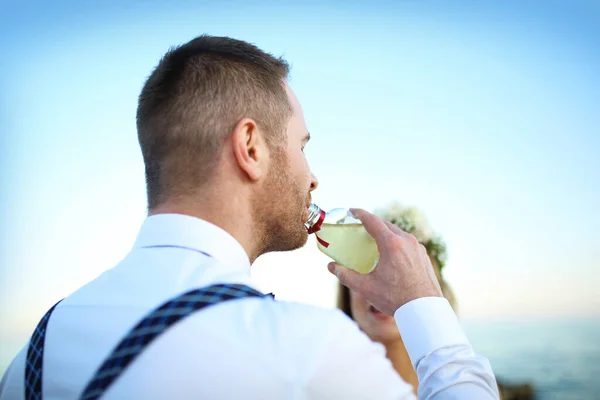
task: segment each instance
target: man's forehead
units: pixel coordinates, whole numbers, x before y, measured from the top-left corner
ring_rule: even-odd
[[[306,125],[304,117],[302,108],[297,97],[294,92],[289,85],[285,82],[285,89],[289,99],[293,114],[291,124],[294,119],[298,123],[302,125],[303,128],[306,132]]]
[[[294,114],[299,113],[297,112],[302,113],[302,109],[298,99],[294,92],[288,84],[287,82],[283,85],[285,85],[285,89],[289,100],[292,107],[292,112],[293,110]]]

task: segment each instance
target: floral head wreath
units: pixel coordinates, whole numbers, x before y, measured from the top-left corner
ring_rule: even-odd
[[[430,257],[437,262],[441,273],[446,262],[447,256],[446,246],[441,237],[433,232],[424,216],[419,209],[412,207],[405,207],[395,201],[385,208],[376,210],[375,214],[387,221],[397,226],[404,231],[411,234],[416,237],[419,242],[424,245]]]

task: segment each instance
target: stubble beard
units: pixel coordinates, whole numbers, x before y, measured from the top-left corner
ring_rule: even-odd
[[[273,154],[273,166],[270,170],[262,191],[254,203],[254,211],[255,225],[259,234],[259,256],[269,252],[278,252],[294,250],[305,245],[307,241],[308,235],[303,219],[309,198],[308,191],[300,187],[291,174],[289,163],[283,152]]]

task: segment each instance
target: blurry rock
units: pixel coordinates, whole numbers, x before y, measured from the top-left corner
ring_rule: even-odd
[[[498,385],[500,392],[502,400],[531,400],[535,398],[534,393],[534,389],[532,385],[527,383],[523,384],[518,384],[514,385],[505,383],[498,381]]]

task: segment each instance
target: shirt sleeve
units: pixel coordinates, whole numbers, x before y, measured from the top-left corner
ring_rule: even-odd
[[[406,348],[419,379],[418,395],[421,400],[446,399],[499,399],[498,387],[489,361],[474,352],[455,314],[447,300],[441,297],[428,297],[414,300],[399,308],[394,316]]]

